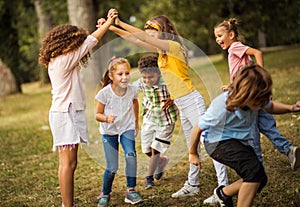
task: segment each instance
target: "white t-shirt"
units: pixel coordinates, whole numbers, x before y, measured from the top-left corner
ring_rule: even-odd
[[[113,124],[105,122],[100,122],[100,128],[99,130],[101,134],[114,135],[120,135],[126,131],[131,130],[135,130],[135,124],[133,108],[133,100],[138,98],[138,88],[132,85],[128,85],[126,93],[122,96],[117,96],[112,89],[110,84],[105,87],[99,91],[95,97],[96,100],[105,105],[104,111],[104,115],[109,115],[114,114],[116,117]]]

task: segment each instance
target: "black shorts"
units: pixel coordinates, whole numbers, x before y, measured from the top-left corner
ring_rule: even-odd
[[[218,143],[211,143],[204,142],[205,148],[209,149],[208,153],[212,158],[221,163],[228,166],[236,171],[239,176],[243,179],[243,182],[259,182],[260,186],[257,192],[260,192],[262,188],[266,185],[267,181],[267,177],[262,164],[258,159],[252,147],[242,144],[239,140],[233,139],[222,141]],[[213,146],[214,150],[211,150]]]

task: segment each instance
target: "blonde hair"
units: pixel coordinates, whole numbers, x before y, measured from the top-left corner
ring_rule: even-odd
[[[236,18],[229,18],[228,20],[224,20],[224,21],[216,25],[214,28],[218,28],[221,27],[225,28],[225,29],[228,33],[232,31],[234,32],[234,37],[236,41],[244,42],[244,38],[240,33],[238,28],[239,22]]]
[[[127,68],[131,68],[130,64],[127,59],[123,58],[119,58],[113,57],[108,61],[107,65],[107,69],[101,81],[102,88],[103,88],[109,84],[113,82],[109,77],[109,73],[111,73],[115,71],[117,67],[117,65],[124,64],[125,64],[129,67]]]
[[[272,79],[270,75],[266,70],[254,63],[250,63],[242,68],[240,71],[238,71],[234,80],[229,89],[229,94],[226,103],[226,107],[228,111],[233,111],[237,108],[242,108],[246,107],[250,103],[254,103],[258,106],[262,107],[266,105],[270,100],[272,93]]]

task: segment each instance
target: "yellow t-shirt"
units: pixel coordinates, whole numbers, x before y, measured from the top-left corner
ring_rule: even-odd
[[[169,50],[166,54],[168,55],[164,59],[161,51],[159,51],[158,64],[166,84],[170,93],[172,99],[175,99],[183,96],[195,90],[190,79],[188,72],[189,67],[188,66],[185,61],[185,59],[181,46],[178,42],[169,40]]]

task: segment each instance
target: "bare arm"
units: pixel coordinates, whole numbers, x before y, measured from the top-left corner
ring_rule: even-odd
[[[201,165],[199,158],[198,151],[197,151],[200,140],[200,136],[202,132],[202,130],[197,126],[199,125],[195,125],[192,130],[191,132],[190,139],[189,159],[189,162],[195,165],[200,167]]]
[[[148,34],[144,31],[138,28],[126,23],[122,21],[117,17],[115,20],[115,24],[121,27],[125,30],[130,33],[143,42],[150,44],[152,47],[160,49],[160,50],[169,51],[169,44],[167,40],[160,39],[152,36]],[[115,9],[110,9],[108,13],[108,17],[109,16],[112,14],[118,13],[119,12]]]
[[[104,111],[105,105],[99,102],[97,102],[96,107],[95,119],[100,122],[102,122],[113,123],[115,119],[115,116],[113,115],[104,115]]]
[[[297,101],[297,103],[293,105],[286,104],[278,102],[273,101],[271,107],[268,109],[266,111],[273,114],[281,114],[293,112],[299,112],[300,110],[300,101]]]
[[[133,102],[133,110],[134,114],[135,126],[135,136],[137,136],[139,128],[139,123],[138,125],[139,118],[138,116],[139,112],[139,108],[138,99],[134,99]]]
[[[137,38],[129,32],[123,29],[121,29],[112,25],[108,29],[121,37],[126,40],[136,45],[146,49],[153,52],[157,52],[157,48],[148,43],[144,42]]]
[[[166,51],[169,51],[169,45],[168,40],[159,39],[148,34],[144,31],[131,25],[124,22],[120,20],[118,20],[118,25],[124,29],[129,32],[137,38],[144,42],[145,42],[151,45],[155,48]]]
[[[251,48],[247,49],[246,54],[252,56],[256,57],[255,58],[256,63],[260,66],[263,67],[264,67],[263,56],[261,51],[250,47]]]
[[[112,13],[108,16],[107,20],[106,20],[102,18],[98,19],[96,27],[97,27],[97,31],[96,29],[91,35],[95,37],[98,40],[100,40],[104,35],[109,28],[111,24],[113,24],[115,19],[117,16],[117,12],[110,12]]]

